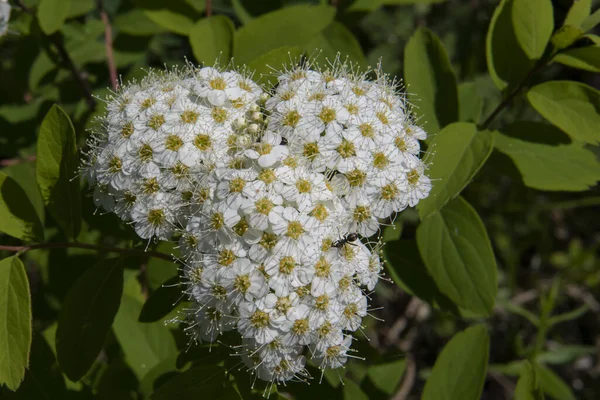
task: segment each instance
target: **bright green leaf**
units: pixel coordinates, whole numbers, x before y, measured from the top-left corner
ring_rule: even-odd
[[[187,370],[164,383],[152,396],[152,400],[192,399],[193,398],[209,398],[216,399],[220,397],[224,391],[225,375],[225,368],[215,365],[201,365]]]
[[[404,373],[406,366],[406,359],[401,359],[397,361],[389,363],[370,366],[367,371],[368,376],[376,387],[389,395],[394,393]]]
[[[43,241],[44,237],[43,225],[31,201],[23,190],[16,181],[4,173],[0,171],[0,231],[22,240],[27,241]]]
[[[366,67],[366,59],[358,41],[350,31],[342,24],[338,22],[334,22],[326,28],[308,43],[306,50],[310,56],[316,51],[320,51],[315,59],[325,61],[325,60],[334,61],[339,52],[341,60],[347,60],[362,67]]]
[[[512,23],[517,40],[528,57],[532,60],[537,60],[542,56],[554,29],[553,8],[551,0],[513,0],[512,9]]]
[[[568,25],[575,26],[579,27],[584,20],[590,15],[591,11],[591,6],[592,0],[578,0],[573,2],[570,8],[564,21],[563,25]]]
[[[479,315],[491,315],[497,291],[497,280],[496,263],[489,239],[483,223],[474,209],[463,199],[459,197],[448,203],[439,211],[423,219],[417,230],[417,244],[423,260],[427,268],[440,290],[461,308]]]
[[[503,0],[496,8],[492,17],[486,38],[486,57],[489,73],[497,88],[501,90],[515,88],[528,73],[533,64],[529,59],[519,44],[512,25],[512,11],[513,0]]]
[[[571,25],[564,25],[552,35],[551,39],[551,43],[554,48],[558,50],[563,50],[571,46],[584,35],[584,31],[579,28]]]
[[[160,9],[156,10],[145,10],[144,12],[147,17],[155,23],[168,30],[181,35],[188,36],[194,26],[194,22],[190,17],[168,9]]]
[[[144,304],[138,319],[141,322],[155,322],[160,320],[170,313],[175,308],[177,304],[182,298],[182,293],[183,289],[180,282],[179,277],[174,277],[167,281],[152,294]]]
[[[68,238],[77,238],[81,227],[81,204],[79,179],[77,175],[78,165],[78,155],[74,128],[67,114],[59,106],[54,105],[46,115],[41,125],[37,144],[36,179],[46,206],[56,222]]]
[[[355,382],[347,378],[344,383],[343,390],[343,396],[344,400],[369,400],[369,398]]]
[[[28,366],[32,336],[32,327],[31,304],[29,288],[29,284],[24,265],[18,257],[14,256],[0,260],[0,322],[0,371],[0,384],[4,384],[13,391],[19,387],[25,375],[25,370]]]
[[[143,305],[138,294],[142,292],[134,274],[127,279],[120,307],[113,325],[113,329],[127,361],[139,380],[143,379],[145,375],[157,365],[177,352],[173,337],[163,322],[145,323],[137,322]]]
[[[527,97],[531,104],[542,116],[568,134],[574,139],[593,144],[600,142],[600,106],[600,92],[593,88],[582,83],[571,81],[550,81],[538,85],[529,90]]]
[[[62,305],[58,319],[58,326],[56,334],[56,342],[57,358],[63,372],[73,381],[77,381],[83,377],[91,367],[101,350],[119,307],[123,289],[123,269],[122,262],[117,259],[107,259],[86,270],[70,289]]]
[[[410,38],[405,49],[404,67],[405,81],[410,99],[416,107],[415,113],[422,118],[424,129],[430,134],[436,133],[442,128],[448,124],[459,120],[458,101],[458,92],[456,78],[449,62],[448,57],[439,38],[427,28],[421,26]]]
[[[459,120],[467,122],[478,122],[479,118],[480,118],[483,106],[483,102],[481,97],[478,92],[477,85],[475,82],[465,82],[458,85],[459,110]]]
[[[308,44],[313,37],[325,29],[333,20],[335,12],[334,7],[322,6],[299,5],[284,8],[280,10],[263,15],[250,21],[236,32],[235,39],[234,57],[237,64],[246,64],[267,53],[285,46],[298,46],[302,47]]]
[[[232,52],[234,29],[233,23],[228,17],[219,15],[199,20],[190,31],[189,38],[194,56],[197,60],[205,65],[213,65],[218,58],[221,65],[225,65],[229,62]]]
[[[66,18],[71,18],[80,16],[88,13],[96,8],[96,4],[94,0],[70,0],[70,5],[68,13]]]
[[[474,124],[459,122],[447,126],[432,140],[431,147],[435,153],[427,174],[434,183],[428,197],[420,201],[418,205],[419,215],[423,218],[439,210],[449,201],[456,197],[472,179],[490,155],[493,148],[493,135],[487,131],[478,132]]]
[[[456,334],[444,348],[439,356],[425,385],[421,400],[479,400],[483,389],[488,361],[489,353],[489,338],[486,327],[482,325],[478,325],[469,328],[462,332]]]
[[[551,370],[539,364],[534,363],[533,368],[538,380],[540,389],[552,399],[557,400],[575,400],[576,398],[567,384],[557,375]]]
[[[591,30],[595,27],[600,23],[600,9],[598,9],[592,14],[583,21],[580,26],[584,32],[587,32]]]
[[[283,66],[288,65],[298,59],[302,53],[302,49],[299,47],[283,47],[268,52],[248,64],[248,69],[250,72],[254,72],[254,77],[258,82],[269,86],[277,83],[277,78],[274,71],[281,70]]]
[[[559,191],[584,191],[593,186],[600,180],[600,166],[594,154],[585,148],[583,144],[577,142],[570,144],[553,146],[528,142],[495,133],[495,145],[497,149],[511,158],[522,175],[524,183],[529,187],[540,190]]]
[[[530,363],[526,361],[523,363],[519,379],[516,386],[514,396],[514,400],[541,400],[544,398],[540,392],[539,385],[537,381],[536,376],[532,367]]]
[[[68,16],[71,6],[71,0],[40,0],[40,2],[37,10],[37,14],[40,26],[43,32],[48,35],[52,34],[59,30]]]
[[[592,72],[600,72],[600,46],[596,45],[580,48],[575,48],[564,51],[553,58],[553,60],[560,63],[571,67],[589,71]]]

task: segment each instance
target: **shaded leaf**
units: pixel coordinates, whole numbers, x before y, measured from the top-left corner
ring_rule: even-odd
[[[404,373],[406,366],[406,359],[400,359],[400,360],[390,363],[376,365],[368,367],[367,374],[368,376],[376,387],[389,395],[393,394],[398,386]]]
[[[123,289],[123,266],[121,261],[117,259],[107,259],[86,270],[70,289],[63,303],[58,319],[58,326],[56,334],[56,342],[57,358],[63,372],[73,381],[78,381],[86,374],[102,349],[105,340],[118,310]]]
[[[474,209],[463,199],[459,197],[448,203],[439,211],[422,220],[417,230],[417,244],[422,258],[427,268],[440,290],[461,308],[479,315],[488,315],[492,312],[497,290],[497,280],[496,263],[489,239],[483,223]]]
[[[552,399],[557,400],[575,400],[576,398],[567,384],[557,375],[551,370],[539,364],[535,363],[534,362],[533,369],[538,380],[540,389]]]
[[[477,85],[475,82],[465,82],[458,85],[459,110],[459,117],[460,121],[471,122],[478,122],[483,108],[483,104],[481,96],[478,94]]]
[[[205,65],[213,65],[217,59],[221,65],[226,65],[229,61],[232,53],[234,29],[233,23],[228,17],[219,15],[199,20],[191,29],[189,33],[189,38],[194,56],[197,60]]]
[[[188,16],[169,9],[160,9],[156,10],[145,10],[144,12],[147,17],[155,23],[168,30],[181,35],[188,36],[194,26],[193,20]]]
[[[594,72],[600,72],[600,46],[597,45],[580,48],[575,48],[567,50],[555,56],[553,60],[560,63],[571,67]]]
[[[338,22],[333,22],[309,42],[306,46],[306,51],[311,56],[315,51],[319,51],[317,59],[323,61],[327,60],[331,61],[335,60],[339,53],[342,60],[347,60],[362,67],[366,67],[366,59],[359,42],[349,30],[342,24]]]
[[[178,264],[174,260],[180,256],[179,250],[174,242],[164,241],[159,243],[155,250],[157,251],[174,257],[173,261],[168,261],[164,259],[156,257],[150,257],[147,266],[147,278],[149,287],[153,290],[160,288],[165,281],[178,276]]]
[[[299,5],[284,8],[280,10],[263,15],[250,21],[236,32],[235,39],[234,57],[237,64],[241,65],[250,62],[267,53],[285,46],[298,46],[302,47],[308,44],[312,38],[328,26],[333,20],[335,12],[334,7],[322,6]]]
[[[479,400],[483,389],[488,361],[489,353],[489,338],[486,327],[482,325],[476,325],[456,334],[444,348],[439,356],[425,385],[422,400]]]
[[[344,400],[369,400],[369,398],[355,382],[349,379],[346,379],[343,386],[343,396]]]
[[[186,399],[190,398],[218,398],[225,390],[225,368],[214,365],[201,365],[190,369],[172,378],[161,386],[151,397],[152,400],[170,400],[176,398]]]
[[[157,34],[165,31],[166,29],[149,18],[143,10],[138,9],[134,9],[127,12],[118,14],[114,19],[113,26],[121,32],[131,35],[138,36],[144,36]]]
[[[542,400],[543,396],[540,391],[538,383],[533,369],[531,365],[528,361],[525,361],[522,366],[520,377],[518,381],[515,389],[514,398],[516,400]]]
[[[40,2],[37,11],[37,15],[39,22],[39,24],[43,32],[48,35],[52,34],[60,29],[69,14],[71,6],[71,0],[40,0]]]
[[[493,148],[493,135],[487,131],[478,132],[474,124],[459,122],[447,126],[432,140],[431,147],[436,152],[427,173],[433,183],[429,196],[418,203],[419,216],[423,218],[439,210],[449,201],[456,197],[473,178],[490,155]]]
[[[553,146],[528,142],[495,132],[495,147],[512,159],[522,176],[524,184],[529,187],[540,190],[559,191],[584,191],[593,186],[600,180],[600,167],[594,154],[588,150],[580,143]]]
[[[174,277],[163,283],[148,299],[144,304],[138,319],[141,322],[155,322],[160,320],[170,313],[182,299],[183,295],[183,288],[181,285],[179,277]]]
[[[538,60],[542,55],[552,34],[554,26],[553,13],[553,8],[551,0],[513,0],[512,9],[512,23],[517,40],[524,51],[531,60]]]
[[[580,140],[592,144],[597,144],[600,140],[600,132],[598,128],[600,124],[600,91],[582,83],[571,81],[551,81],[537,85],[528,91],[527,97],[532,106],[545,118],[576,140]]]
[[[25,375],[25,370],[28,366],[32,336],[32,327],[31,304],[29,288],[29,284],[24,265],[18,257],[14,256],[0,260],[0,322],[0,371],[0,384],[4,384],[13,391],[19,387]]]
[[[43,225],[32,203],[24,191],[15,180],[0,171],[0,231],[22,240],[27,241],[43,241],[44,237]]]
[[[563,364],[575,361],[578,358],[582,356],[594,354],[596,350],[594,346],[567,345],[563,346],[558,346],[538,355],[535,360],[541,364]]]
[[[68,238],[77,238],[81,227],[81,205],[79,179],[77,175],[78,165],[78,158],[75,131],[68,115],[57,105],[53,105],[42,122],[37,143],[36,178],[45,204],[56,222]]]
[[[268,52],[248,64],[248,70],[254,73],[254,77],[257,82],[267,85],[275,85],[277,82],[277,78],[274,72],[275,70],[279,70],[284,66],[292,62],[302,54],[302,49],[299,47],[283,47]]]
[[[448,124],[459,120],[458,102],[458,91],[455,76],[450,64],[446,53],[440,40],[435,34],[425,27],[420,27],[410,38],[405,48],[404,69],[404,76],[410,99],[416,107],[415,113],[423,118],[423,127],[430,134],[435,133]]]

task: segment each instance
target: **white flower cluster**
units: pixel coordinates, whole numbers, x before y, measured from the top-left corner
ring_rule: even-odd
[[[213,342],[225,331],[237,330],[242,339],[239,354],[250,370],[263,380],[277,382],[307,378],[306,357],[311,358],[321,369],[342,367],[349,356],[353,332],[359,329],[368,309],[368,293],[374,289],[382,270],[378,252],[362,242],[377,232],[381,223],[427,196],[431,185],[419,156],[419,141],[426,133],[412,122],[405,99],[397,94],[395,86],[380,73],[374,82],[353,73],[337,62],[326,73],[300,66],[280,74],[277,87],[270,96],[243,74],[207,68],[149,76],[139,84],[128,86],[109,102],[102,129],[94,136],[85,172],[95,186],[94,199],[97,204],[131,222],[140,237],[178,240],[185,267],[187,290],[191,303],[187,313],[188,331],[196,340]]]

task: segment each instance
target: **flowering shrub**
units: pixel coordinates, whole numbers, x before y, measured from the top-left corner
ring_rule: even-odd
[[[600,41],[594,31],[599,19],[592,0],[456,0],[304,1],[140,0],[0,0],[0,241],[0,398],[150,398],[433,399],[518,398],[593,399],[598,390],[595,338],[598,334],[597,214],[584,207],[598,205],[592,193],[600,177],[597,154],[600,94],[594,87]]]

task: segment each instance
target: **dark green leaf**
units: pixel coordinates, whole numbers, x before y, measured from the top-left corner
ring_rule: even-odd
[[[543,396],[540,391],[538,382],[533,369],[530,363],[526,361],[524,362],[521,370],[520,377],[517,383],[515,390],[514,396],[514,400],[542,400]]]
[[[486,39],[486,55],[488,70],[497,88],[501,90],[515,88],[528,73],[533,64],[529,59],[519,44],[512,25],[512,12],[513,0],[502,0],[496,9],[492,17]]]
[[[40,221],[43,223],[45,219],[45,209],[44,204],[36,179],[35,164],[24,162],[3,168],[2,171],[16,181],[23,190],[29,199],[37,214]]]
[[[44,201],[49,211],[66,236],[73,239],[78,236],[81,226],[81,219],[80,186],[77,174],[78,164],[78,158],[75,132],[72,124],[67,114],[55,104],[47,114],[42,123],[39,134],[37,145],[36,178]]]
[[[91,367],[101,350],[119,307],[123,289],[123,263],[117,259],[107,259],[86,270],[70,289],[60,311],[56,339],[57,358],[63,372],[73,381],[77,381],[83,377]]]
[[[350,380],[351,379],[346,379],[344,383],[343,390],[343,396],[344,400],[369,400],[369,398],[354,381]]]
[[[68,16],[71,6],[71,0],[40,0],[40,3],[38,7],[37,14],[40,26],[42,30],[45,34],[49,35],[59,30]]]
[[[432,140],[431,147],[436,152],[427,173],[433,183],[429,196],[418,203],[419,217],[423,218],[439,210],[449,201],[458,196],[483,165],[491,153],[493,146],[493,135],[487,131],[478,132],[474,124],[461,122],[448,125]]]
[[[71,18],[80,16],[88,13],[96,8],[96,4],[95,4],[94,0],[70,0],[70,5],[68,13],[66,18]]]
[[[155,257],[150,257],[147,267],[147,278],[150,289],[155,290],[161,287],[164,282],[174,277],[178,276],[178,265],[173,261],[168,261],[164,259]],[[159,243],[155,250],[162,253],[173,256],[174,258],[180,256],[179,250],[173,242],[164,241],[164,242]]]
[[[29,284],[24,265],[18,257],[14,256],[0,260],[0,322],[0,371],[0,384],[5,384],[10,390],[17,390],[25,376],[25,370],[29,364],[30,347],[32,338],[32,322]]]
[[[587,305],[583,305],[573,310],[562,314],[552,316],[548,321],[548,326],[551,326],[565,322],[571,321],[577,319],[586,314],[589,309]]]
[[[459,110],[459,117],[460,121],[471,122],[478,122],[482,111],[483,105],[481,96],[478,94],[477,85],[475,82],[465,82],[458,85]]]
[[[567,384],[557,375],[551,370],[539,364],[534,363],[533,368],[536,376],[538,380],[540,389],[550,397],[555,400],[575,400],[576,398]]]
[[[234,57],[237,64],[246,64],[271,51],[286,46],[298,46],[303,47],[309,43],[312,38],[326,28],[333,20],[335,12],[334,7],[322,6],[299,5],[284,8],[280,10],[263,15],[250,21],[236,32],[235,39]]]
[[[147,17],[155,23],[168,30],[181,35],[188,36],[194,26],[193,20],[188,16],[169,9],[160,9],[156,10],[148,10],[144,11]]]
[[[189,38],[194,56],[197,60],[205,65],[212,65],[218,60],[221,65],[227,65],[230,59],[232,52],[234,29],[233,23],[228,17],[219,15],[199,20],[190,31]]]
[[[397,361],[389,363],[376,365],[369,367],[367,373],[368,376],[376,387],[389,395],[394,393],[404,373],[406,366],[406,359],[401,359]]]
[[[537,60],[542,56],[554,29],[553,8],[551,0],[513,0],[512,11],[512,22],[517,40],[527,56],[532,60]]]
[[[130,35],[139,36],[146,36],[164,32],[165,28],[155,22],[148,17],[145,12],[139,9],[134,9],[125,13],[119,13],[115,18],[113,25],[120,32],[126,33]]]
[[[527,97],[532,106],[545,118],[575,139],[593,144],[600,142],[600,132],[598,128],[600,124],[600,91],[582,83],[571,81],[550,81],[538,85],[529,90]]]
[[[596,348],[593,346],[567,345],[565,346],[559,346],[538,355],[535,360],[541,364],[563,364],[573,362],[578,358],[586,355],[590,355],[596,353]]]
[[[571,144],[553,146],[528,142],[506,136],[495,132],[495,145],[497,149],[511,158],[521,174],[525,185],[538,190],[565,191],[584,191],[593,186],[600,180],[600,167],[594,154],[585,148],[583,144],[575,142]]]
[[[138,319],[141,322],[155,322],[160,320],[170,313],[176,306],[182,298],[183,294],[182,293],[183,288],[178,277],[174,277],[163,283],[148,299],[144,304]]]
[[[43,241],[44,237],[43,225],[31,201],[23,190],[15,180],[0,171],[0,231],[22,240],[27,241]]]
[[[283,47],[268,52],[248,64],[248,69],[250,72],[254,72],[254,78],[258,82],[269,86],[277,83],[277,78],[274,71],[280,70],[285,66],[297,61],[302,53],[302,49],[299,47]]]
[[[600,72],[600,46],[595,45],[586,47],[570,49],[555,56],[553,60],[560,63],[571,67],[594,72]]]
[[[461,308],[479,315],[491,315],[497,291],[497,276],[495,259],[487,233],[481,220],[475,210],[463,199],[459,197],[448,203],[439,211],[422,220],[417,230],[417,244],[423,260],[427,268],[440,290]]]
[[[334,61],[339,54],[341,60],[347,60],[362,67],[366,67],[366,60],[359,43],[352,33],[342,24],[338,22],[334,22],[326,28],[308,43],[306,50],[309,55],[316,51],[320,51],[316,60],[325,60]]]
[[[404,67],[404,76],[410,99],[416,107],[415,113],[422,118],[424,128],[430,135],[435,133],[448,124],[459,120],[457,82],[446,53],[440,40],[435,34],[425,27],[420,27],[410,38],[405,48]]]
[[[194,398],[218,398],[225,391],[225,368],[213,365],[202,365],[190,369],[176,376],[165,383],[157,390],[151,398],[153,400],[191,399]]]
[[[485,379],[489,353],[489,338],[486,327],[482,325],[477,325],[455,335],[444,348],[439,356],[425,385],[422,400],[479,400],[481,395]]]

